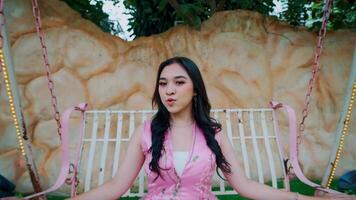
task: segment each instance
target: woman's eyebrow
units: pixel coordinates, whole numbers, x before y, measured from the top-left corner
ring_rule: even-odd
[[[187,77],[183,75],[177,75],[179,76],[174,76],[173,79],[179,79],[184,78],[182,79],[187,79]],[[159,80],[167,80],[167,78],[165,77],[160,77]]]
[[[179,78],[187,79],[187,77],[182,75],[178,75],[180,76],[175,76],[174,79],[181,79]]]

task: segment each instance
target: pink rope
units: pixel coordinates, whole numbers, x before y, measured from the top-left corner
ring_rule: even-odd
[[[305,177],[300,167],[298,159],[298,155],[297,150],[298,146],[297,135],[297,124],[295,112],[290,106],[283,104],[275,102],[272,102],[272,107],[275,109],[279,108],[283,108],[287,112],[289,124],[289,154],[290,152],[289,158],[294,172],[298,179],[304,183],[316,189],[327,193],[338,194],[342,194],[340,192],[322,187],[321,185],[316,184]]]
[[[62,133],[61,156],[61,160],[62,162],[59,175],[53,186],[46,190],[26,197],[23,199],[29,199],[40,196],[47,193],[52,192],[56,190],[64,184],[67,178],[67,176],[69,172],[70,167],[69,152],[69,121],[71,113],[76,110],[80,110],[81,112],[80,133],[79,138],[80,138],[79,142],[77,146],[77,153],[80,152],[80,148],[82,140],[84,133],[84,112],[87,108],[87,104],[86,103],[82,103],[77,106],[66,110],[63,114],[61,123],[63,124],[62,128]],[[76,168],[77,164],[75,164],[74,167],[74,171],[76,172]],[[74,180],[72,183],[72,188],[74,187],[73,184],[76,184]],[[77,178],[73,176],[70,180],[73,180]],[[76,157],[78,158],[78,154]]]

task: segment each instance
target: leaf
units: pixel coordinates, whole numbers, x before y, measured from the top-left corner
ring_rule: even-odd
[[[158,7],[158,11],[161,12],[165,9],[168,3],[168,0],[161,0],[159,3]]]

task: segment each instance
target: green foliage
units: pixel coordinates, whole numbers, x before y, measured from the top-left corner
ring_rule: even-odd
[[[328,26],[328,29],[334,30],[346,28],[356,28],[356,5],[355,0],[334,0],[332,11],[330,15]],[[312,23],[310,27],[314,29],[320,27],[322,23],[321,19],[323,15],[323,10],[324,4],[321,2],[312,2],[310,8],[311,14],[310,19]]]
[[[308,0],[295,0],[291,1],[287,0],[282,0],[283,5],[287,8],[281,13],[280,17],[281,19],[286,21],[291,24],[291,25],[296,26],[304,25],[306,21],[308,18],[307,10],[306,6],[308,2]]]
[[[97,0],[93,1],[89,0],[60,0],[65,2],[69,6],[73,9],[80,13],[82,17],[91,21],[101,28],[104,32],[108,32],[113,34],[116,35],[121,32],[122,32],[122,30],[119,24],[114,22],[109,19],[109,15],[102,10],[103,4],[103,0]],[[119,3],[119,0],[111,0],[115,3],[113,4],[115,5]]]
[[[285,8],[285,10],[280,14],[279,18],[295,26],[305,26],[313,30],[319,30],[322,24],[322,20],[325,3],[325,1],[296,0],[281,0]],[[334,0],[331,13],[328,22],[327,26],[328,30],[332,30],[352,28],[356,28],[356,5],[355,0]]]
[[[275,5],[273,2],[273,0],[262,0],[264,1],[258,0],[232,0],[230,1],[226,1],[224,10],[233,10],[240,9],[247,10],[256,11],[260,13],[265,15],[269,15],[270,12],[272,12],[275,6]]]
[[[133,32],[133,36],[138,37],[161,33],[178,24],[186,24],[194,27],[200,29],[202,22],[206,20],[216,12],[226,10],[234,10],[239,9],[256,11],[264,15],[272,15],[275,8],[274,0],[110,0],[116,4],[122,1],[131,16],[129,19],[129,31]],[[324,0],[276,0],[282,4],[283,10],[276,16],[280,20],[285,21],[294,26],[305,26],[311,29],[316,30],[320,29],[323,14]],[[109,20],[108,15],[102,11],[103,0],[62,0],[75,10],[77,10],[83,17],[92,21],[100,27],[106,32],[110,32],[116,35],[122,31],[119,25]],[[332,30],[350,28],[356,28],[356,5],[355,0],[334,0],[329,22],[327,28]]]
[[[174,9],[168,6],[167,7],[168,0],[162,1],[153,1],[151,2],[139,0],[127,0],[123,2],[125,6],[128,10],[128,14],[132,16],[129,20],[129,31],[133,31],[134,36],[148,36],[154,34],[160,33],[166,30],[174,25]]]
[[[193,26],[197,29],[200,29],[201,24],[216,12],[223,10],[233,10],[237,9],[254,10],[266,15],[273,11],[274,5],[273,0],[232,0],[228,1],[224,0],[179,0],[152,0],[148,1],[136,0],[124,0],[124,5],[129,11],[128,13],[132,16],[129,20],[130,31],[133,30],[133,35],[137,37],[150,35],[163,32],[175,25],[181,23]]]

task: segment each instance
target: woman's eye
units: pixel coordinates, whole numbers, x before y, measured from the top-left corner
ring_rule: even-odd
[[[176,84],[178,85],[182,85],[186,82],[182,81],[177,81]]]
[[[164,86],[168,83],[165,82],[159,82],[159,86]]]

